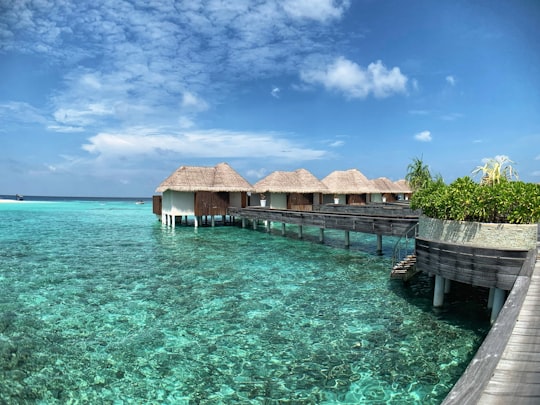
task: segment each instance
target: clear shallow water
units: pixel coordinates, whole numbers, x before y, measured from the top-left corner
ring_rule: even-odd
[[[281,227],[268,233],[230,226],[195,229],[191,227],[163,228],[151,212],[151,204],[136,205],[131,201],[70,201],[0,204],[0,403],[76,404],[91,403],[130,404],[275,404],[439,404],[460,376],[487,332],[489,318],[472,289],[450,297],[444,309],[435,311],[431,306],[431,280],[420,276],[409,287],[389,280],[390,256],[394,240],[384,237],[384,257],[375,256],[375,236],[351,233],[351,250],[335,248],[343,243],[342,233],[326,232],[327,245],[312,243],[318,239],[318,229],[304,231],[305,241],[294,240],[294,228],[288,228],[288,237],[280,237]]]

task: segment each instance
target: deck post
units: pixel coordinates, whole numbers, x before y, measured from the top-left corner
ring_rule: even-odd
[[[265,222],[265,226],[266,232],[270,232],[271,228],[271,221],[266,220]]]
[[[252,226],[255,231],[257,228],[257,224],[258,220],[254,218],[252,221]]]
[[[493,305],[494,291],[494,287],[491,287],[489,290],[488,301],[487,305],[487,309],[492,309]]]
[[[286,223],[283,222],[281,225],[281,232],[284,237],[286,234]]]
[[[446,294],[450,293],[451,287],[451,280],[449,279],[445,279],[444,292]]]
[[[382,234],[377,234],[377,253],[378,255],[382,255]]]
[[[438,275],[435,275],[435,282],[434,291],[433,306],[436,307],[440,307],[443,305],[444,301],[444,290],[445,280],[442,276]]]
[[[211,227],[214,227],[215,225],[215,218],[213,214],[211,217]]]
[[[345,237],[345,247],[347,247],[347,249],[350,245],[350,233],[349,231],[345,231],[344,235]]]
[[[241,224],[242,228],[245,228],[246,226],[246,218],[242,217],[241,220]]]
[[[491,319],[490,319],[492,324],[494,323],[500,311],[504,305],[505,300],[506,296],[506,291],[502,289],[496,288],[494,288],[493,306],[492,308],[491,315]]]
[[[302,239],[303,237],[303,226],[301,225],[299,225],[299,239]]]
[[[324,243],[324,228],[320,228],[319,237],[319,241],[320,243]]]

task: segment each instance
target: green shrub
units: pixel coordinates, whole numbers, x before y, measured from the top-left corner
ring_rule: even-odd
[[[456,179],[450,186],[445,184],[440,180],[432,182],[415,192],[411,199],[411,209],[421,209],[424,214],[430,217],[446,220],[454,220],[501,223],[530,224],[540,222],[540,185],[518,181],[503,180],[497,183],[488,185],[475,183],[469,176]]]

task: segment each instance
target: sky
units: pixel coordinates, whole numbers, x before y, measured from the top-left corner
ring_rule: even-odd
[[[0,0],[0,195],[147,197],[153,195],[158,185],[182,165],[212,166],[225,161],[252,184],[274,171],[306,169],[321,179],[336,170],[357,169],[371,179],[386,177],[394,181],[405,177],[408,165],[418,157],[448,183],[470,174],[488,158],[507,156],[522,181],[540,183],[540,0],[437,1],[425,0],[182,0]]]

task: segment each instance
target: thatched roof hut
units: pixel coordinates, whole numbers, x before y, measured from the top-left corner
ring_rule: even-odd
[[[394,183],[401,189],[401,193],[406,194],[411,194],[412,192],[412,190],[408,182],[404,179],[401,179],[395,182]]]
[[[159,185],[155,192],[162,192],[169,190],[183,192],[210,191],[211,192],[245,192],[252,191],[252,186],[239,174],[226,163],[221,163],[213,167],[187,166],[181,166]]]
[[[351,169],[344,171],[334,171],[320,181],[328,188],[328,193],[333,194],[362,194],[371,192],[373,190],[373,186],[365,175],[363,175],[358,169]]]
[[[397,184],[385,177],[379,177],[381,178],[374,179],[370,181],[372,183],[373,191],[371,192],[375,192],[383,194],[388,193],[394,194],[403,193],[402,188]]]
[[[262,179],[253,186],[255,192],[260,193],[327,193],[329,192],[326,186],[310,172],[305,169],[299,169],[293,172],[277,171],[270,174],[266,177]]]

